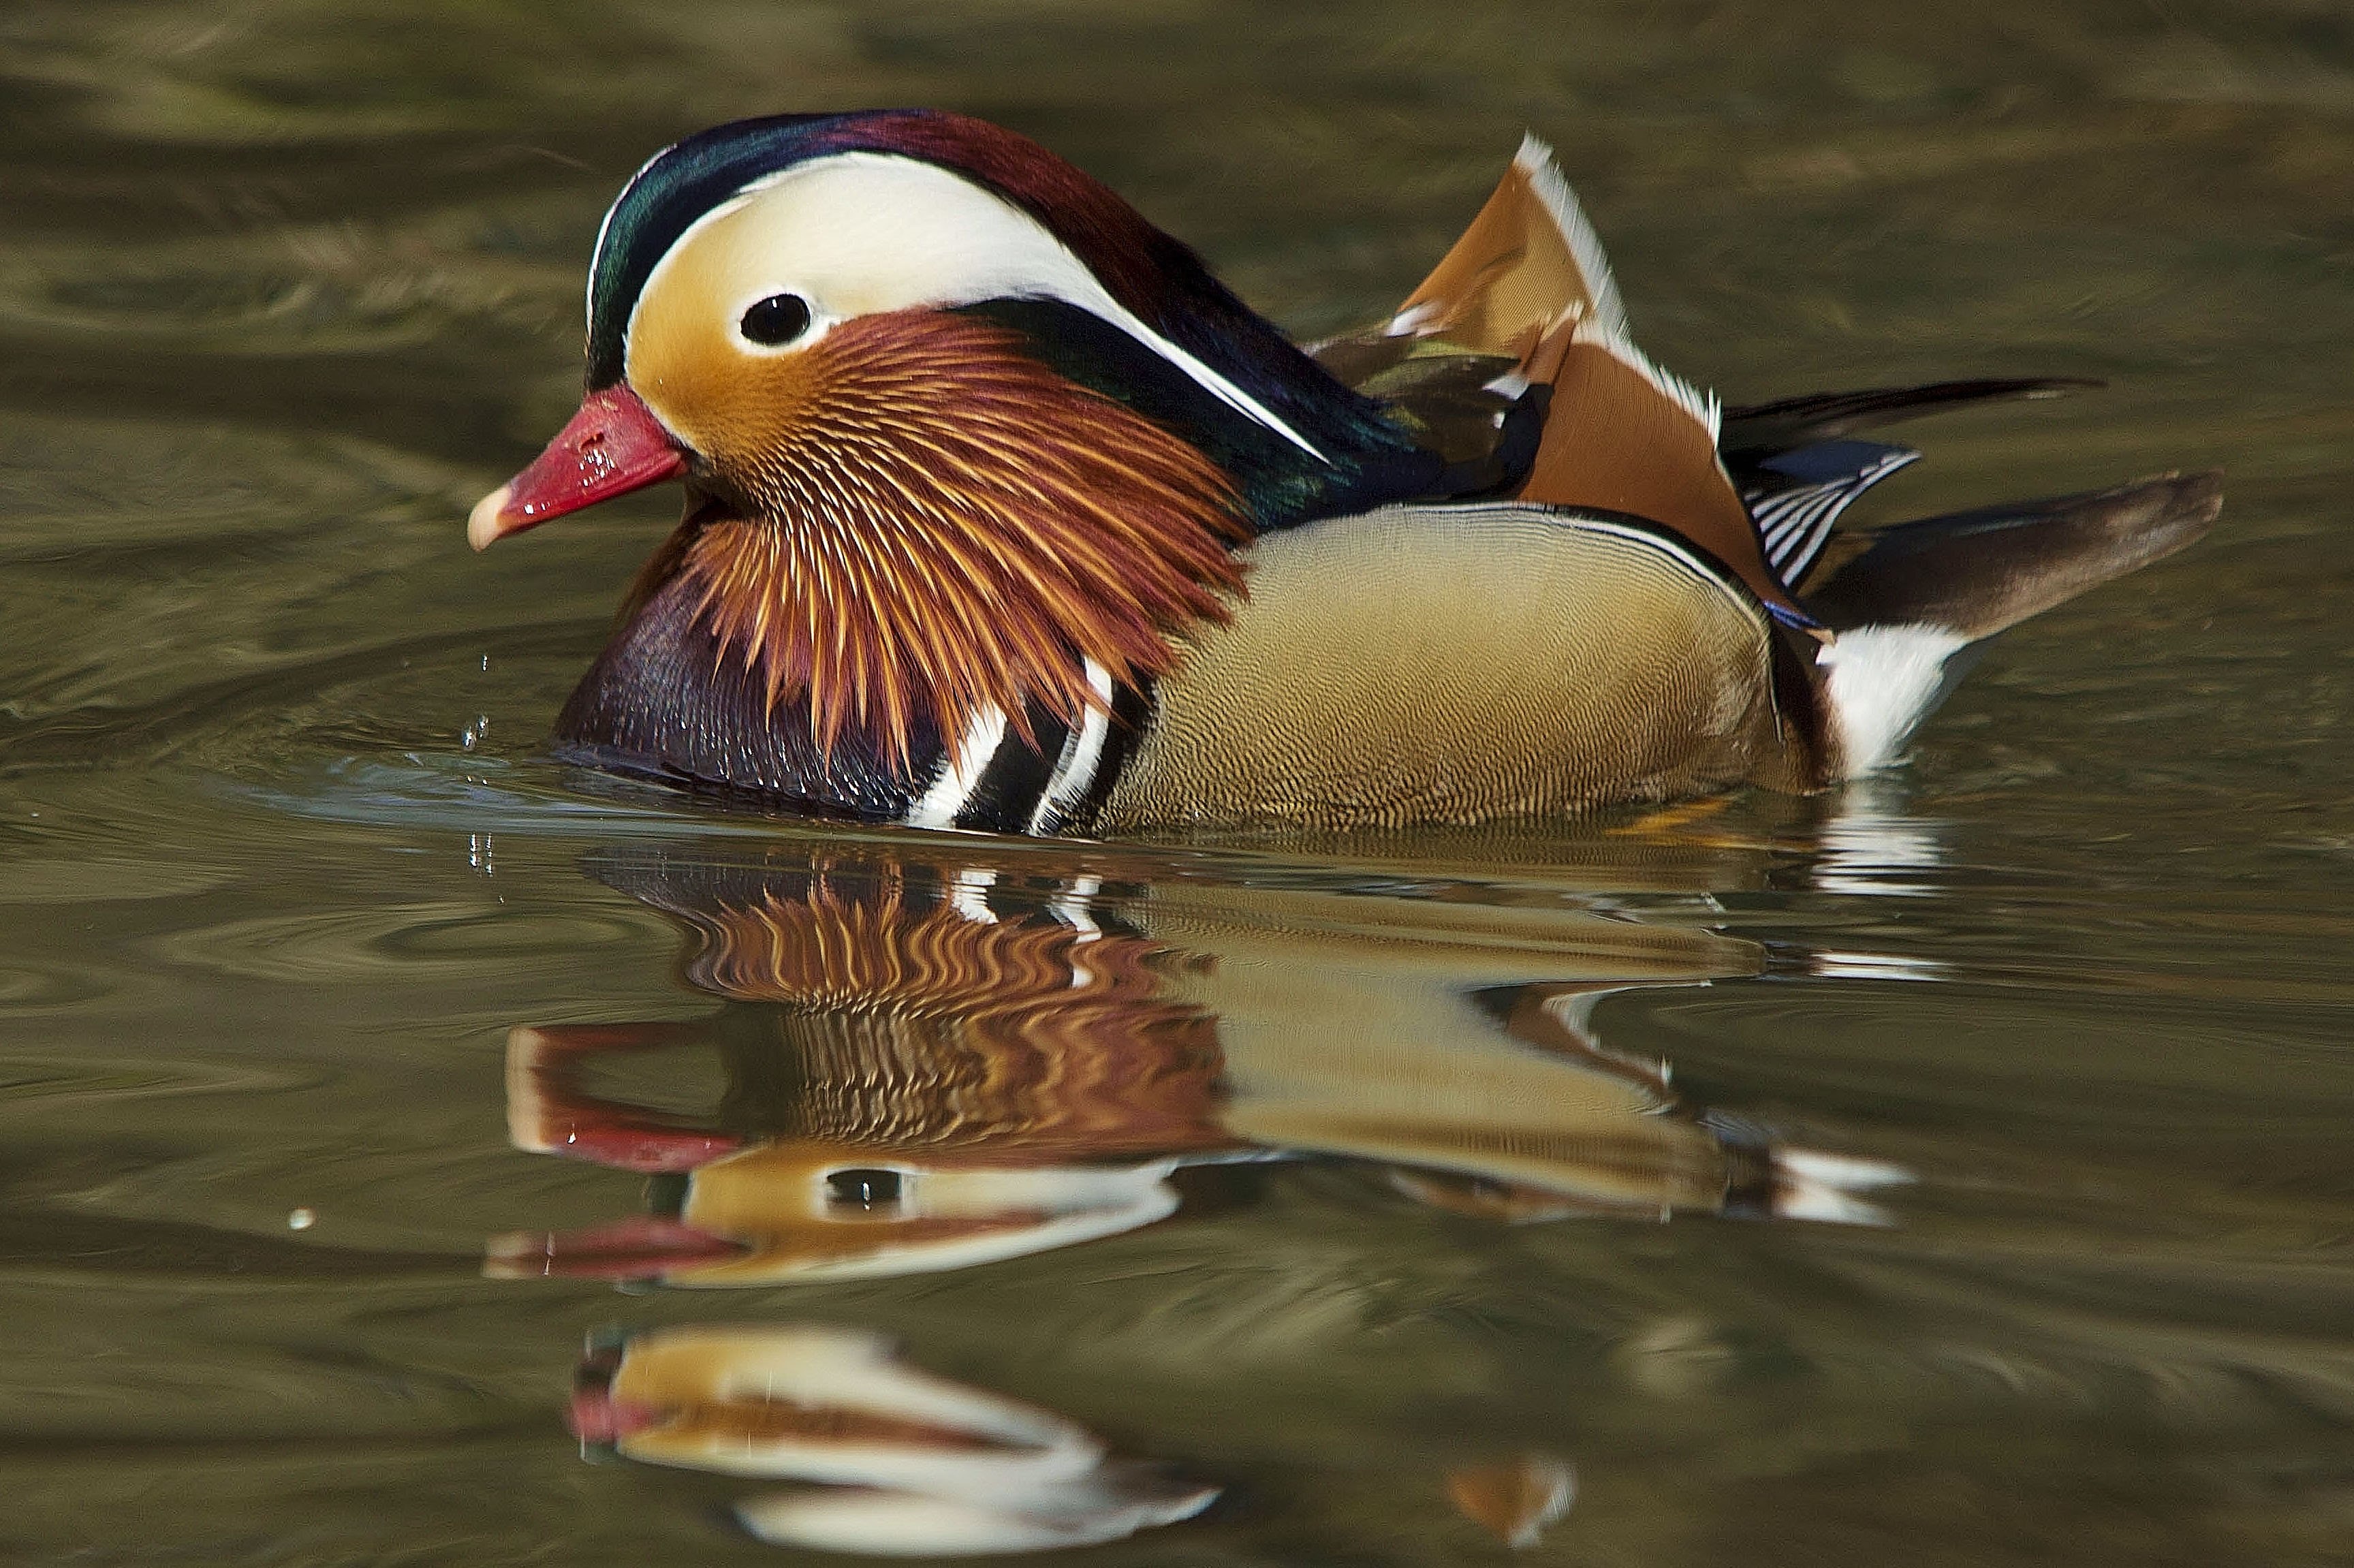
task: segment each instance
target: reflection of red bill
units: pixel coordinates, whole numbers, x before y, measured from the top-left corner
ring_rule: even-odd
[[[741,1140],[724,1134],[679,1126],[658,1114],[584,1094],[571,1077],[584,1059],[597,1054],[657,1049],[696,1038],[675,1024],[518,1027],[510,1032],[506,1068],[509,1137],[515,1147],[527,1152],[549,1154],[639,1172],[685,1172],[740,1150]]]
[[[741,1150],[742,1141],[724,1135],[669,1128],[625,1118],[570,1121],[548,1128],[540,1143],[525,1146],[528,1152],[552,1154],[617,1169],[644,1173],[685,1173]]]
[[[523,1232],[493,1238],[487,1245],[483,1274],[492,1278],[557,1277],[620,1280],[658,1278],[676,1270],[737,1259],[750,1249],[666,1217],[639,1217],[564,1233]]]
[[[601,1384],[588,1383],[575,1390],[567,1413],[567,1423],[574,1436],[583,1444],[612,1446],[666,1419],[666,1413],[654,1407],[614,1399],[609,1380]]]

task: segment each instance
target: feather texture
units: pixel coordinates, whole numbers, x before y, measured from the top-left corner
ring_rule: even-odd
[[[724,658],[762,672],[770,705],[805,698],[813,739],[822,750],[854,729],[906,765],[907,735],[925,725],[949,737],[966,735],[975,715],[1001,710],[1027,740],[1031,702],[1073,724],[1104,701],[1085,666],[1092,659],[1123,686],[1167,673],[1177,661],[1174,632],[1225,619],[1243,583],[1231,546],[1249,533],[1226,475],[1194,447],[1115,401],[1073,383],[1024,355],[1005,328],[950,314],[912,312],[857,319],[782,366],[792,379],[756,405],[794,438],[711,442],[740,454],[723,471],[751,514],[700,523],[681,563]]]
[[[766,890],[756,901],[674,910],[695,927],[700,946],[685,967],[693,984],[734,999],[784,1003],[794,1014],[787,1028],[805,1064],[792,1135],[835,1144],[1016,1167],[1184,1150],[1232,1142],[1214,1120],[1222,1066],[1213,1019],[1172,991],[1169,979],[1188,959],[1140,937],[1032,918],[974,920],[945,895],[927,905],[887,878],[869,885],[854,876],[844,885],[812,878],[798,897]]]
[[[937,110],[902,109],[780,116],[738,122],[700,132],[663,150],[637,172],[605,217],[592,260],[588,303],[588,384],[593,390],[620,378],[630,318],[651,272],[689,227],[748,186],[812,160],[861,153],[912,160],[960,175],[1026,213],[1082,262],[1122,308],[1226,378],[1318,451],[1390,443],[1394,440],[1374,402],[1352,393],[1221,283],[1191,249],[1152,225],[1110,188],[1025,137],[986,122]]]

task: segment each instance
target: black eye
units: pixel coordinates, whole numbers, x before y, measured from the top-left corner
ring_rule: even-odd
[[[899,1172],[886,1169],[846,1169],[832,1172],[825,1178],[830,1198],[834,1204],[870,1208],[896,1202],[900,1197],[901,1181]]]
[[[771,346],[787,344],[801,336],[811,325],[811,316],[808,303],[797,294],[782,293],[763,299],[747,309],[739,325],[743,337],[755,344]]]

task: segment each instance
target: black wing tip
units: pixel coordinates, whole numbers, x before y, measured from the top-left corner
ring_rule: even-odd
[[[2067,376],[2034,378],[2020,382],[2018,396],[2030,399],[2047,399],[2068,396],[2079,391],[2105,390],[2109,384],[2105,378]]]
[[[2046,400],[2108,387],[2104,378],[2067,376],[2020,377],[1963,377],[1922,384],[1875,387],[1839,392],[1806,394],[1749,405],[1727,406],[1721,416],[1726,423],[1826,411],[1871,411],[1888,420],[1973,402],[2015,398]]]
[[[1933,383],[1804,395],[1758,404],[1727,408],[1721,418],[1720,451],[1737,479],[1780,453],[1817,442],[1846,439],[1855,432],[1986,402],[2050,400],[2105,387],[2106,383],[2088,377],[2044,376],[1958,379]]]

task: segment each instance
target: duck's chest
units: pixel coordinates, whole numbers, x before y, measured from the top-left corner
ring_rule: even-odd
[[[603,651],[566,705],[555,728],[559,756],[588,766],[728,793],[799,813],[937,828],[1041,834],[1091,820],[1141,717],[1140,697],[1119,693],[1113,715],[1093,713],[1076,726],[1034,705],[1026,736],[995,709],[978,716],[952,749],[934,725],[920,719],[910,729],[904,763],[874,738],[850,728],[822,746],[805,695],[772,696],[764,668],[723,643],[698,612],[699,591],[682,578],[658,588]]]

